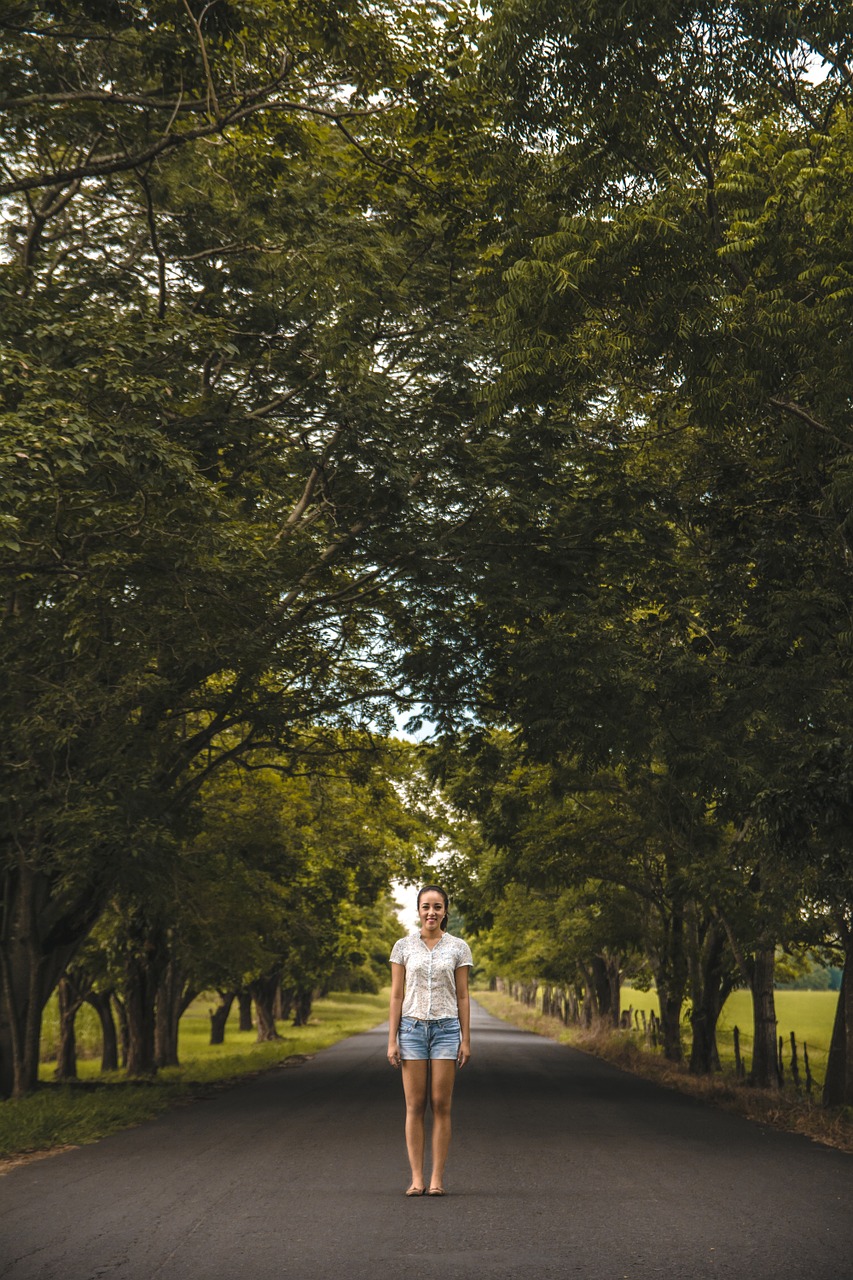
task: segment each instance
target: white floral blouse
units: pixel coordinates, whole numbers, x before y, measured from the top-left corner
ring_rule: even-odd
[[[458,1016],[455,970],[463,966],[473,966],[472,953],[466,941],[445,932],[431,950],[416,931],[395,943],[390,956],[390,962],[404,965],[406,973],[406,989],[401,1016],[429,1021]]]

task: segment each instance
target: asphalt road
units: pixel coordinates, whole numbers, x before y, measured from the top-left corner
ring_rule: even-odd
[[[853,1276],[853,1157],[745,1121],[621,1072],[608,1065],[502,1023],[475,1010],[472,1059],[458,1079],[446,1198],[403,1198],[408,1180],[402,1133],[402,1094],[399,1076],[386,1065],[382,1028],[338,1044],[300,1067],[284,1068],[96,1144],[18,1168],[0,1180],[0,1276],[7,1280],[428,1280],[581,1277],[585,1280],[728,1277],[744,1280],[847,1280]]]

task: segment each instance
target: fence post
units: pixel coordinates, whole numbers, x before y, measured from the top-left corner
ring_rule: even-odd
[[[733,1029],[733,1037],[736,1071],[736,1079],[742,1079],[745,1073],[740,1048],[740,1034],[738,1026],[736,1024]]]
[[[778,1041],[778,1066],[780,1083],[784,1082],[784,1070],[783,1055],[784,1037],[780,1035]]]
[[[803,1044],[803,1054],[807,1095],[811,1097],[813,1081],[811,1073],[807,1045],[806,1041]]]
[[[790,1034],[791,1052],[791,1075],[795,1087],[798,1093],[801,1087],[797,1051],[797,1047],[795,1034],[792,1030]]]

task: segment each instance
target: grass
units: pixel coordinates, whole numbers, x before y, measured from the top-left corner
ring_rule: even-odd
[[[47,1061],[41,1066],[42,1088],[24,1099],[0,1102],[0,1161],[14,1163],[17,1157],[92,1142],[108,1134],[147,1120],[175,1104],[205,1095],[228,1082],[289,1061],[294,1064],[348,1036],[374,1027],[387,1017],[388,997],[385,991],[377,995],[336,993],[316,1002],[308,1026],[297,1028],[281,1024],[282,1040],[258,1045],[253,1032],[238,1032],[236,1005],[226,1029],[226,1042],[218,1047],[209,1045],[209,1010],[214,1002],[203,997],[193,1003],[181,1020],[179,1043],[180,1067],[162,1070],[152,1081],[129,1081],[118,1073],[103,1076],[99,1071],[99,1040],[84,1041],[84,1048],[98,1056],[79,1060],[79,1082],[60,1085],[51,1082],[55,1064]],[[52,1031],[49,1023],[47,1031],[48,1045]]]
[[[685,1064],[670,1064],[658,1053],[647,1051],[637,1035],[605,1029],[593,1031],[567,1027],[559,1020],[542,1014],[538,1008],[529,1008],[505,994],[478,990],[473,994],[487,1011],[519,1027],[609,1060],[621,1068],[734,1111],[756,1121],[803,1135],[853,1153],[853,1108],[823,1109],[818,1088],[813,1100],[790,1089],[777,1092],[758,1090],[737,1082],[727,1063],[722,1047],[723,1073],[710,1077],[691,1076]],[[776,992],[777,997],[795,997],[779,1003],[780,1026],[785,1013],[803,1013],[802,1026],[815,1033],[815,1058],[818,1054],[818,1035],[824,1033],[828,1047],[835,1007],[826,997],[837,1001],[837,993],[813,992]],[[657,1010],[655,993],[634,992],[623,988],[624,1007],[645,1008],[647,1016],[651,1009]],[[737,1000],[730,1010],[727,1002],[727,1020],[740,1015],[742,1006]],[[743,1025],[752,1027],[751,1011],[743,1020]],[[738,992],[736,996],[748,998],[748,993]]]

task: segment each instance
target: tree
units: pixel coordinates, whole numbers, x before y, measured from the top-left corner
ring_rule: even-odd
[[[4,394],[2,571],[9,585],[3,636],[3,935],[0,939],[0,1096],[34,1085],[41,1008],[125,872],[151,876],[188,838],[190,801],[211,771],[240,754],[287,747],[310,726],[380,722],[398,693],[391,601],[394,581],[421,555],[434,556],[464,518],[440,447],[469,415],[473,341],[467,315],[454,301],[469,269],[461,177],[428,160],[448,148],[434,122],[436,106],[465,66],[466,24],[436,22],[416,6],[385,14],[368,5],[220,3],[94,4],[23,4],[4,9],[2,209],[8,241],[0,283]],[[422,106],[405,88],[414,62],[429,55],[434,67]]]
[[[706,1019],[712,1016],[737,955],[756,1004],[758,1082],[776,1084],[772,974],[776,944],[802,927],[790,914],[813,902],[822,855],[774,840],[768,809],[801,788],[796,771],[829,755],[850,724],[845,679],[849,558],[846,547],[849,372],[841,353],[850,318],[846,276],[848,40],[849,14],[806,6],[657,5],[500,5],[490,29],[487,70],[508,92],[505,128],[532,151],[530,217],[499,242],[490,313],[503,363],[488,397],[489,420],[507,423],[498,456],[501,481],[478,514],[476,533],[490,571],[472,565],[473,603],[446,623],[448,636],[468,631],[472,660],[455,641],[456,688],[469,672],[469,707],[488,724],[518,728],[539,764],[607,774],[644,809],[618,821],[626,845],[638,832],[667,870],[662,984],[673,1030],[687,980],[686,929],[693,933],[693,985],[708,990]],[[846,779],[831,770],[822,790],[844,793]],[[827,78],[817,84],[809,69],[819,55]],[[433,704],[452,714],[436,681]],[[729,949],[725,976],[712,958]],[[698,961],[707,940],[707,974]]]
[[[307,1021],[314,993],[339,983],[377,991],[399,923],[384,890],[391,876],[412,876],[429,855],[432,839],[406,785],[414,764],[412,748],[401,742],[374,743],[373,748],[329,757],[323,776],[299,758],[269,760],[265,768],[234,764],[211,775],[200,794],[197,829],[192,839],[139,881],[125,880],[61,985],[74,1000],[63,1022],[70,1064],[74,1014],[96,983],[119,999],[127,1031],[127,1068],[130,1075],[152,1074],[160,1067],[178,1065],[178,1022],[191,1000],[202,990],[218,990],[222,1004],[212,1015],[212,1030],[221,1044],[226,1016],[238,991],[250,990],[256,1001],[259,1039],[277,1039],[275,1024],[282,988],[299,1021]]]

